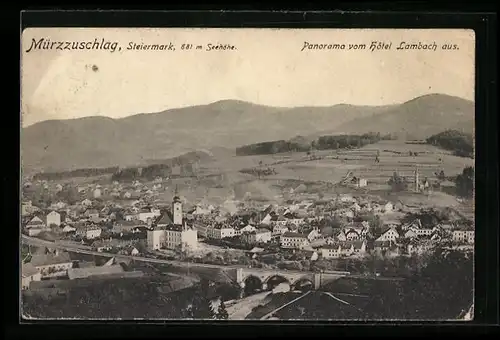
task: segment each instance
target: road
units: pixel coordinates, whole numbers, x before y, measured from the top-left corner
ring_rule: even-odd
[[[272,311],[260,318],[260,320],[264,320],[269,318],[275,313],[293,303],[303,298],[311,293],[311,291],[308,291],[300,296]]]
[[[249,296],[239,300],[235,303],[227,307],[228,314],[230,320],[245,320],[246,316],[250,314],[254,308],[261,304],[263,300],[272,292],[266,291],[261,293],[260,293]]]
[[[219,265],[196,263],[180,261],[158,259],[138,256],[122,255],[104,252],[99,252],[80,248],[76,246],[71,246],[57,243],[23,235],[22,236],[22,241],[27,244],[35,246],[61,249],[69,252],[106,257],[113,257],[117,259],[125,259],[150,263],[167,264],[179,267],[193,267],[217,269],[248,269],[248,267],[239,265]],[[402,278],[390,277],[380,277],[349,274],[351,275],[343,275],[352,278],[373,279],[377,280],[403,280]],[[286,274],[292,274],[303,275],[312,272],[300,271],[294,271],[286,270]],[[263,271],[268,272],[270,271],[283,272],[282,270],[251,268],[252,271]],[[336,275],[333,271],[331,274]]]
[[[62,244],[58,244],[51,241],[42,240],[37,238],[22,235],[22,241],[27,244],[42,247],[55,248],[71,252],[106,257],[114,257],[117,259],[127,259],[151,263],[166,264],[182,267],[195,267],[217,269],[236,269],[240,268],[245,269],[249,268],[245,266],[231,265],[218,265],[197,263],[169,260],[157,259],[137,256],[121,255],[104,252],[100,252],[79,248],[76,246],[71,246]],[[299,271],[291,271],[287,270],[286,273],[303,275],[309,272]],[[270,270],[255,268],[251,268],[252,271],[258,271],[260,270],[269,272]],[[279,272],[282,270],[276,270]]]

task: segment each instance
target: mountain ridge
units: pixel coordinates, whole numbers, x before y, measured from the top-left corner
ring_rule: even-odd
[[[354,133],[373,132],[402,134],[405,139],[414,135],[419,138],[425,138],[444,130],[458,127],[460,131],[473,129],[474,113],[474,103],[462,98],[439,94],[431,94],[415,98],[405,103],[381,106],[357,106],[344,103],[330,106],[274,107],[236,100],[223,100],[208,104],[167,110],[153,113],[143,113],[116,119],[103,116],[84,117],[75,119],[42,121],[23,128],[21,138],[23,168],[41,170],[68,170],[80,168],[116,166],[135,166],[149,159],[171,158],[187,152],[216,147],[235,147],[253,143],[283,139],[287,140],[299,136],[316,136],[343,132]]]

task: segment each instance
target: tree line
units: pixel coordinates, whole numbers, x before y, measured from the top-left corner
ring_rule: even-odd
[[[381,136],[380,133],[369,132],[361,135],[350,135],[346,134],[340,135],[329,135],[321,136],[309,143],[299,143],[292,141],[280,140],[250,144],[236,148],[236,155],[240,156],[251,155],[256,155],[273,154],[289,152],[306,152],[313,149],[322,150],[330,150],[362,147],[362,146],[375,143],[381,140],[389,140],[393,138],[390,134]]]
[[[474,158],[474,144],[472,135],[455,130],[447,130],[437,134],[430,137],[426,140],[428,144],[431,144],[453,152],[457,156]]]
[[[117,167],[109,167],[107,168],[90,168],[78,169],[70,171],[50,172],[39,173],[33,176],[33,180],[48,180],[50,181],[55,180],[60,180],[78,177],[91,177],[111,174],[117,172],[119,168]]]

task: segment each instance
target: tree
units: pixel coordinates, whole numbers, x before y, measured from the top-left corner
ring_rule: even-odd
[[[444,171],[445,170],[441,170],[438,175],[437,178],[442,181],[444,181],[446,178]]]
[[[217,319],[226,320],[229,318],[229,315],[226,309],[224,302],[221,300],[218,310],[218,312],[216,316]]]
[[[394,191],[402,191],[406,190],[408,186],[405,178],[398,175],[397,172],[394,172],[392,177],[389,179],[388,184],[391,186],[391,190]]]
[[[466,197],[472,197],[474,192],[474,168],[472,167],[467,167],[463,170],[462,174],[458,175],[455,182],[456,182],[457,193],[459,196]]]

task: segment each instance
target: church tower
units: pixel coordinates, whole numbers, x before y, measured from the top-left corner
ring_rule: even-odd
[[[172,209],[173,221],[174,225],[181,225],[183,224],[183,220],[182,203],[178,194],[177,188],[176,186],[174,197],[173,196]]]

